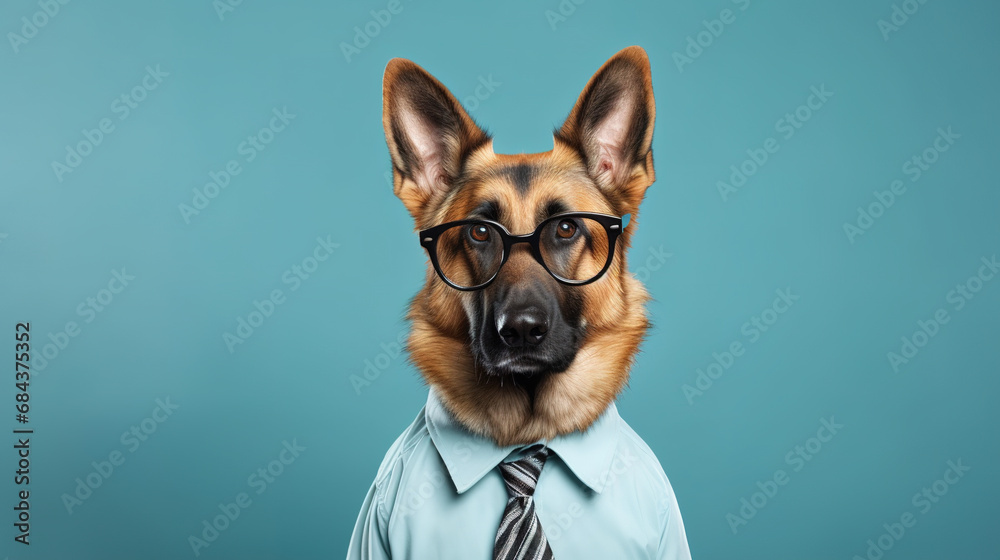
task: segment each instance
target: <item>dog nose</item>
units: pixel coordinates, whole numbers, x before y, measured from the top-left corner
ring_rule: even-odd
[[[548,326],[547,316],[535,307],[529,307],[508,312],[499,316],[497,322],[497,330],[504,343],[509,347],[536,346],[542,342],[547,334]]]

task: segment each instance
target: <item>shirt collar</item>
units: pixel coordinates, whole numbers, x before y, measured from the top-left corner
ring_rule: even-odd
[[[445,407],[432,386],[425,409],[425,420],[433,443],[441,457],[458,492],[464,493],[514,451],[528,446],[516,445],[501,447],[491,440],[474,434],[461,425]],[[613,401],[597,420],[584,432],[575,432],[557,437],[544,443],[565,463],[578,479],[597,493],[601,493],[608,479],[608,475],[618,442],[620,417]]]

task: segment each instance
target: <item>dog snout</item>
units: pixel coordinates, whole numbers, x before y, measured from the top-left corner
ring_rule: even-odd
[[[534,306],[515,308],[498,314],[496,324],[498,334],[507,347],[538,346],[544,340],[549,329],[548,315]]]

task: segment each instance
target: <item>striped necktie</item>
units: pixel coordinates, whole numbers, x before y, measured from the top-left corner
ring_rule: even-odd
[[[496,537],[493,558],[497,560],[553,560],[553,555],[535,511],[533,496],[538,478],[548,454],[548,449],[544,447],[519,460],[498,465],[507,488],[509,497]]]

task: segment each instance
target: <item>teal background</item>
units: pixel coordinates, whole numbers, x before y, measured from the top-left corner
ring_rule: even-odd
[[[480,77],[500,83],[470,113],[494,133],[497,152],[543,152],[590,75],[621,47],[641,44],[651,58],[658,115],[654,143],[657,177],[642,208],[629,263],[656,299],[648,308],[655,323],[619,404],[622,415],[656,452],[676,491],[694,558],[854,558],[909,511],[917,521],[884,555],[884,559],[997,558],[997,393],[1000,278],[987,283],[960,311],[946,298],[1000,250],[1000,198],[996,176],[1000,4],[929,0],[886,40],[877,23],[892,16],[893,1],[798,2],[743,0],[563,4],[566,18],[551,25],[545,13],[561,9],[555,0],[477,3],[409,1],[349,63],[340,48],[388,2],[243,2],[220,18],[211,2],[70,2],[16,52],[8,41],[39,8],[37,1],[13,0],[0,6],[0,166],[0,355],[7,356],[0,391],[0,538],[0,559],[194,558],[188,539],[242,491],[253,500],[200,558],[343,558],[358,509],[385,451],[421,408],[427,390],[403,356],[378,358],[405,327],[402,313],[423,280],[425,261],[408,216],[383,176],[390,166],[381,124],[381,75],[387,61],[399,55],[421,64],[464,100],[474,95]],[[13,329],[16,321],[32,322],[30,548],[15,543]],[[772,136],[781,146],[743,187],[724,201],[716,184]],[[951,320],[897,372],[886,357],[941,307]],[[233,158],[243,171],[187,224],[178,208]],[[116,127],[61,183],[51,167],[105,117]],[[276,288],[287,299],[231,353],[222,337]],[[850,241],[843,228],[898,178],[908,188],[864,234]],[[62,499],[116,449],[126,460],[70,515]],[[728,517],[780,468],[791,479],[734,534]],[[284,106],[295,117],[253,161],[245,162],[237,147]],[[735,340],[747,351],[690,403],[683,389]],[[786,287],[801,298],[754,342],[741,329]],[[774,126],[822,84],[834,95],[788,140]],[[736,18],[697,58],[679,68],[673,57],[727,7]],[[902,169],[948,126],[960,137],[916,183]],[[115,98],[141,83],[148,64],[170,74],[123,120],[110,108]],[[123,267],[136,278],[90,323],[76,311]],[[831,416],[844,427],[798,472],[785,459]],[[959,459],[971,469],[925,514],[911,500]],[[179,407],[132,453],[119,439],[167,397]],[[306,449],[258,496],[247,480],[293,440]],[[340,246],[293,292],[282,276],[327,237]],[[81,331],[41,370],[42,349],[71,320]],[[384,367],[356,391],[368,360]]]

